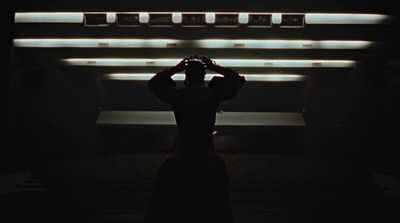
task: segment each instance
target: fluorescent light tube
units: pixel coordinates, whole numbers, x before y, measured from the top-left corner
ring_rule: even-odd
[[[308,24],[383,24],[387,23],[390,19],[391,17],[387,15],[377,14],[360,14],[354,13],[350,14],[338,13],[306,13],[305,16],[305,22]]]
[[[233,67],[276,67],[311,68],[315,67],[336,68],[346,68],[355,66],[355,61],[351,60],[299,60],[267,59],[215,59],[216,63],[222,66]],[[166,67],[173,66],[180,62],[183,59],[149,59],[137,58],[133,59],[121,58],[71,58],[67,59],[63,59],[62,61],[65,65],[78,66],[145,66]]]
[[[173,47],[178,48],[233,48],[256,49],[366,49],[375,47],[377,43],[376,42],[360,40],[278,40],[262,40],[258,39],[254,40],[244,39],[214,39],[192,40],[162,39],[49,39],[45,38],[43,39],[14,39],[14,47],[20,47],[43,48],[116,48],[169,48]]]
[[[81,12],[49,12],[45,13],[37,12],[18,12],[16,13],[15,14],[15,23],[82,23],[84,14]]]

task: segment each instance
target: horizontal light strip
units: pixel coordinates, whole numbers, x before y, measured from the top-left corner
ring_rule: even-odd
[[[392,17],[388,15],[378,14],[344,13],[302,13],[305,15],[305,22],[308,24],[384,24],[389,22]],[[15,23],[82,23],[84,14],[83,12],[17,12],[15,15]],[[272,14],[272,19],[274,24],[280,24],[280,15],[285,14],[292,14],[294,13],[268,12],[222,12],[225,14],[240,14],[240,22],[246,23],[245,15],[252,14]],[[220,12],[180,12],[179,14],[185,13],[189,14],[193,13],[198,14],[206,14],[206,22],[210,24],[215,23],[215,14]],[[149,13],[165,14],[168,13],[172,14],[174,12],[128,12],[131,13],[140,13],[140,23],[148,23],[148,19]],[[176,21],[180,21],[178,17],[175,17]],[[101,13],[107,13],[106,11]],[[301,13],[295,13],[298,14],[303,14]]]
[[[234,67],[282,67],[305,68],[319,67],[332,68],[343,68],[352,67],[355,65],[355,61],[351,60],[279,60],[273,59],[269,60],[253,59],[215,59],[216,63],[220,64],[221,66]],[[180,62],[183,59],[142,59],[134,58],[136,59],[116,58],[71,58],[67,59],[63,59],[62,61],[65,65],[78,66],[140,66],[147,67],[145,66],[166,67],[173,66]]]
[[[237,48],[260,49],[362,49],[369,48],[374,46],[374,42],[357,40],[353,41],[339,40],[323,40],[319,41],[315,40],[252,40],[246,39],[240,40],[218,39],[212,39],[208,40],[199,40],[194,44],[200,48]]]
[[[384,24],[389,22],[391,17],[387,15],[377,14],[356,14],[358,13],[350,14],[342,14],[320,13],[306,13],[305,16],[305,22],[308,24]]]
[[[70,13],[64,12],[49,12],[45,13],[35,12],[27,12],[25,13],[15,13],[15,23],[82,23],[83,19],[84,13],[80,12],[68,12]]]
[[[280,40],[278,39],[272,40],[231,39],[214,39],[192,40],[164,39],[14,39],[14,47],[20,47],[43,48],[233,48],[256,49],[364,49],[376,47],[377,42],[358,40]]]
[[[300,127],[307,126],[301,113],[277,112],[217,112],[215,126],[247,126],[260,127],[277,126]],[[164,126],[176,126],[176,122],[172,111],[101,111],[96,122],[97,125],[135,125]]]
[[[307,77],[303,75],[293,74],[240,74],[245,77],[247,81],[258,81],[279,82],[294,82],[305,81]],[[110,80],[133,81],[146,81],[151,79],[155,74],[153,73],[111,73],[113,74],[108,74],[104,76],[104,78]],[[172,76],[172,79],[176,81],[183,81],[185,78],[185,74],[179,73]],[[214,76],[223,76],[219,74],[208,74],[204,77],[206,81],[210,81]]]

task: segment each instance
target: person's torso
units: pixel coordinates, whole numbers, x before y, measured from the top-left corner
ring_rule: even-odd
[[[180,98],[172,104],[178,128],[178,150],[185,150],[187,153],[189,149],[192,153],[200,152],[198,153],[214,151],[212,135],[214,128],[216,113],[219,103],[206,87],[203,92],[192,94],[184,88],[180,90]]]
[[[202,92],[197,92],[193,94],[189,91],[184,88],[179,90],[180,94],[180,98],[172,104],[178,128],[186,129],[191,131],[202,130],[206,129],[213,128],[215,121],[216,112],[218,107],[218,102],[206,87]]]

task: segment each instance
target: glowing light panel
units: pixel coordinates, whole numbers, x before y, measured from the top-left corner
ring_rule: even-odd
[[[84,14],[81,12],[76,13],[70,12],[50,12],[46,13],[36,12],[18,12],[20,13],[15,13],[15,23],[82,23],[83,21]]]
[[[233,67],[282,67],[305,68],[321,67],[332,68],[346,68],[355,66],[355,61],[351,60],[280,60],[272,59],[268,60],[262,59],[215,59],[216,63],[222,66]],[[165,67],[174,66],[182,60],[180,59],[149,59],[137,58],[133,59],[121,58],[95,58],[97,59],[89,58],[70,58],[68,59],[63,59],[62,61],[65,65],[76,66],[140,66],[147,67],[145,66]]]
[[[273,81],[280,82],[297,82],[306,80],[307,76],[296,74],[240,74],[246,78],[246,81],[259,81],[264,82],[262,81],[275,82]],[[146,81],[151,79],[155,74],[153,73],[111,73],[113,74],[108,74],[103,78],[110,80],[133,81]],[[179,73],[172,76],[172,79],[176,81],[183,81],[185,78],[185,74]],[[206,81],[210,81],[214,76],[223,76],[219,74],[208,74],[204,77]]]
[[[236,40],[230,39],[214,39],[192,40],[162,39],[14,39],[14,47],[20,47],[43,48],[102,48],[106,47],[117,48],[169,48],[173,47],[178,48],[234,48],[257,49],[366,49],[375,47],[378,43],[370,41],[358,40],[276,40],[258,40],[240,39]]]
[[[305,22],[308,24],[383,24],[387,23],[390,19],[391,17],[387,15],[377,14],[358,14],[356,13],[352,14],[348,14],[340,13],[342,14],[328,13],[306,13],[305,16]]]

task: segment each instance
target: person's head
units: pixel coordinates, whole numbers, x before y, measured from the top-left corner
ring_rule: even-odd
[[[203,86],[204,84],[204,80],[206,72],[205,71],[205,64],[200,61],[188,61],[188,62],[185,74],[185,86]]]

